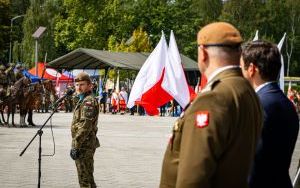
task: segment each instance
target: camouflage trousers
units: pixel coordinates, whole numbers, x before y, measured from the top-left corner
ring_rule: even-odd
[[[77,161],[76,159],[75,162],[77,168],[78,178],[80,186],[80,188],[96,188],[96,185],[94,181],[94,175],[93,177],[94,167],[94,161],[93,157],[95,152],[95,148],[94,150],[87,150],[81,151],[80,157]]]

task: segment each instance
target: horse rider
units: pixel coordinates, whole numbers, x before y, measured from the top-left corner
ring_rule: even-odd
[[[13,63],[9,63],[9,67],[5,70],[5,74],[6,74],[8,79],[8,83],[10,86],[14,84],[16,81],[15,73],[14,72],[15,64]]]
[[[15,76],[16,80],[18,80],[22,78],[23,76],[24,78],[23,72],[24,68],[21,64],[17,64],[16,67],[16,71]]]
[[[6,68],[4,65],[0,65],[0,103],[4,101],[4,100],[7,95],[8,80],[7,76],[5,72]]]

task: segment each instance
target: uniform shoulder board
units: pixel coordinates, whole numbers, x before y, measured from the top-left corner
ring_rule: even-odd
[[[200,92],[200,93],[209,92],[207,91],[212,91],[213,89],[220,81],[219,79],[216,80],[211,82],[206,85]]]

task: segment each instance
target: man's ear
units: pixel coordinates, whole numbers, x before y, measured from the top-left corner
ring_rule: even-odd
[[[200,47],[200,52],[201,54],[200,58],[201,56],[201,61],[204,62],[206,62],[208,58],[208,52],[207,51],[204,47]]]
[[[248,71],[250,77],[254,77],[254,75],[258,73],[258,68],[252,63],[250,63],[250,64],[247,71]]]

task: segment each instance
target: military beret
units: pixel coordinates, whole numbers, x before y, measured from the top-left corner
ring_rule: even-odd
[[[198,33],[197,39],[198,45],[211,46],[239,46],[242,42],[243,40],[241,36],[239,31],[232,25],[228,23],[224,22],[217,22],[206,25],[202,28]]]
[[[88,81],[86,82],[91,83],[91,80],[88,74],[84,72],[82,72],[78,74],[75,78],[75,82],[84,81]]]

